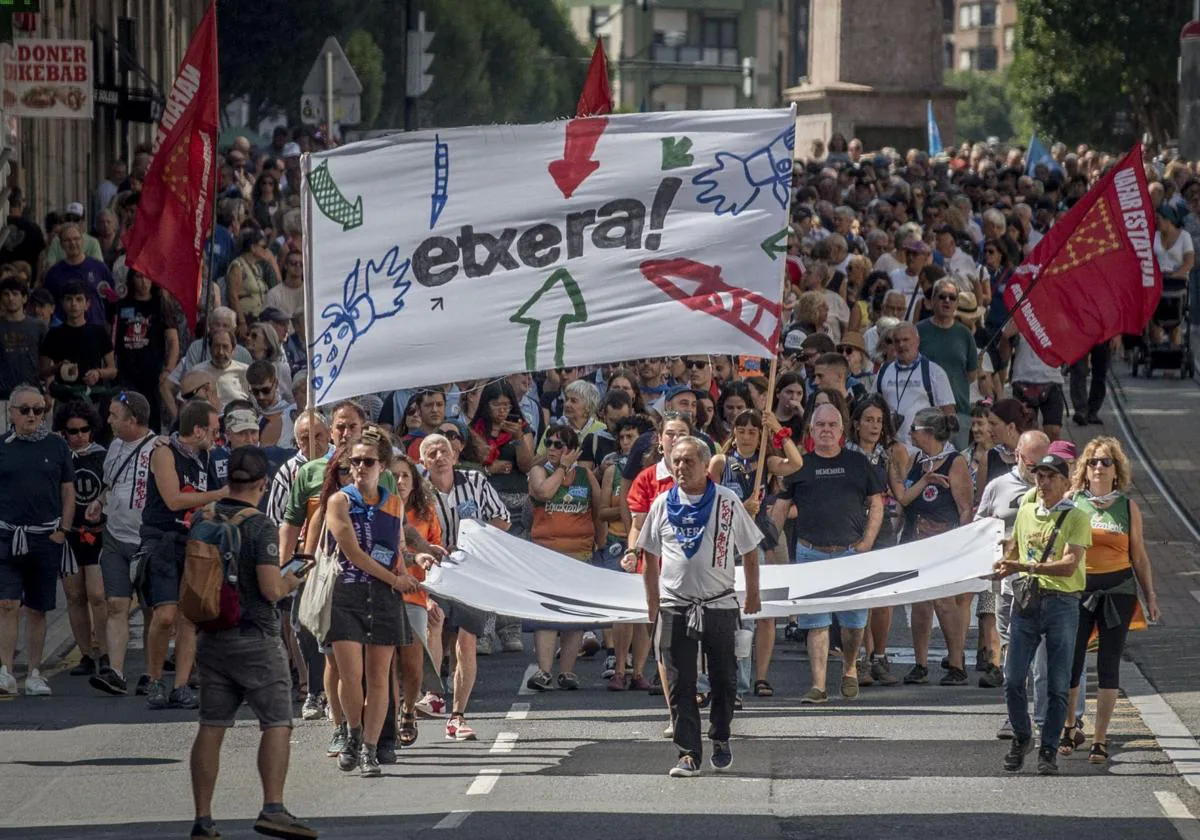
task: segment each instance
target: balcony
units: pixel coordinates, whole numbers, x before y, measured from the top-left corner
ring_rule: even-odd
[[[719,67],[740,68],[741,58],[737,48],[722,48],[691,45],[669,46],[665,44],[653,44],[651,50],[651,60],[655,62]]]

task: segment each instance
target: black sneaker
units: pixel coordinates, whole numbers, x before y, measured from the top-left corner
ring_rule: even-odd
[[[713,769],[719,772],[728,770],[732,766],[733,758],[728,741],[714,741],[712,743],[712,753],[710,757],[710,763]]]
[[[91,676],[98,673],[99,668],[96,660],[84,653],[77,665],[70,670],[69,676]]]
[[[950,657],[946,656],[941,659],[940,665],[941,669],[946,671],[950,670],[950,663],[949,658]]]
[[[135,696],[146,696],[148,693],[149,685],[151,681],[150,676],[144,672],[139,678],[135,688]]]
[[[93,675],[89,678],[89,683],[92,687],[111,695],[118,696],[127,696],[127,685],[124,679],[110,667],[106,667],[97,674]]]
[[[1057,763],[1057,752],[1052,748],[1039,750],[1037,766],[1037,774],[1043,776],[1059,774],[1059,769]]]
[[[953,666],[949,668],[947,674],[938,682],[942,686],[966,686],[968,683],[968,676],[965,670]]]
[[[169,696],[165,682],[161,679],[156,680],[149,680],[146,691],[147,701],[148,707],[152,709],[165,709],[169,707]]]
[[[928,668],[919,664],[915,664],[903,678],[904,684],[913,685],[920,685],[927,684],[929,675]]]
[[[1023,766],[1025,758],[1033,749],[1033,738],[1028,738],[1023,740],[1014,737],[1010,746],[1010,750],[1004,759],[1003,766],[1006,772],[1018,772]]]
[[[377,756],[378,748],[376,745],[368,744],[364,743],[360,750],[358,761],[358,767],[362,777],[378,777],[382,775],[380,764]]]
[[[190,840],[220,840],[221,835],[214,822],[210,817],[203,820],[195,820],[191,829],[190,836]]]
[[[990,665],[988,669],[979,677],[978,682],[979,687],[988,688],[1001,688],[1004,684],[1004,677],[1002,669],[994,665]]]
[[[975,671],[981,673],[987,671],[991,664],[991,653],[989,649],[983,648],[977,649],[977,656],[975,666]]]
[[[1075,412],[1072,419],[1075,424],[1081,426],[1085,426],[1089,424],[1087,418],[1084,413],[1079,412]]]
[[[1103,422],[1098,413],[1099,412],[1090,412],[1087,416],[1087,420],[1089,424],[1097,424],[1095,425],[1103,424]]]
[[[362,728],[350,730],[344,746],[338,756],[338,765],[340,770],[347,772],[357,769],[359,764],[359,755],[362,745]]]
[[[163,662],[163,671],[166,673],[174,673],[176,669],[175,659],[174,656],[170,656]]]
[[[527,680],[526,685],[529,689],[539,691],[545,691],[553,688],[554,684],[552,675],[544,671],[539,670]]]
[[[379,764],[384,764],[391,765],[397,763],[397,757],[396,746],[394,742],[387,742],[381,741],[376,749],[376,756]]]
[[[199,705],[198,699],[191,689],[186,686],[182,686],[173,689],[170,693],[168,699],[169,707],[173,709],[197,709]]]
[[[288,840],[315,840],[319,836],[317,831],[305,825],[287,810],[283,810],[271,813],[261,812],[253,828],[257,833],[272,837],[281,838]]]
[[[800,632],[800,628],[796,622],[789,622],[786,626],[784,632],[784,639],[788,641],[799,641],[801,637]]]

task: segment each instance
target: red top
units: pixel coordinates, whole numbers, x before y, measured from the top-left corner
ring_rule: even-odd
[[[652,503],[657,496],[673,487],[675,483],[674,477],[669,473],[664,463],[661,461],[656,464],[643,469],[632,482],[626,498],[631,514],[645,514],[649,512]],[[661,466],[665,478],[659,471]]]

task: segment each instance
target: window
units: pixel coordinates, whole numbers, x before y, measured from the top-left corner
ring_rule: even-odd
[[[989,2],[984,2],[978,7],[979,11],[979,18],[978,25],[982,27],[992,27],[996,25],[996,4]]]
[[[1004,30],[1004,45],[1005,51],[1011,53],[1014,51],[1015,43],[1015,26],[1007,26]]]
[[[944,69],[950,70],[954,68],[954,45],[948,42],[943,44],[944,60]]]
[[[978,49],[976,60],[976,69],[983,71],[989,71],[996,70],[998,66],[998,52],[996,48],[992,46],[983,46]]]
[[[701,33],[701,46],[729,49],[735,49],[738,45],[737,19],[730,17],[707,17],[702,20]]]
[[[976,5],[964,5],[959,8],[959,28],[964,30],[973,28],[978,25],[978,17],[979,7]]]
[[[950,34],[954,29],[954,0],[942,0],[943,31]]]
[[[974,69],[974,50],[970,49],[964,49],[959,52],[958,59],[958,70],[969,70]]]

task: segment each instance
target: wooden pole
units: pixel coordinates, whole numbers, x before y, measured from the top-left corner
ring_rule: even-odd
[[[764,421],[764,426],[760,433],[760,439],[757,460],[752,487],[752,498],[757,498],[760,482],[760,478],[764,473],[768,442]],[[764,416],[772,410],[777,376],[779,347],[777,342],[775,353],[770,360]],[[780,293],[779,342],[783,339],[783,303],[786,297],[787,279],[787,257],[785,252],[782,259],[780,287]],[[790,233],[790,202],[789,200],[788,219],[788,227]]]

